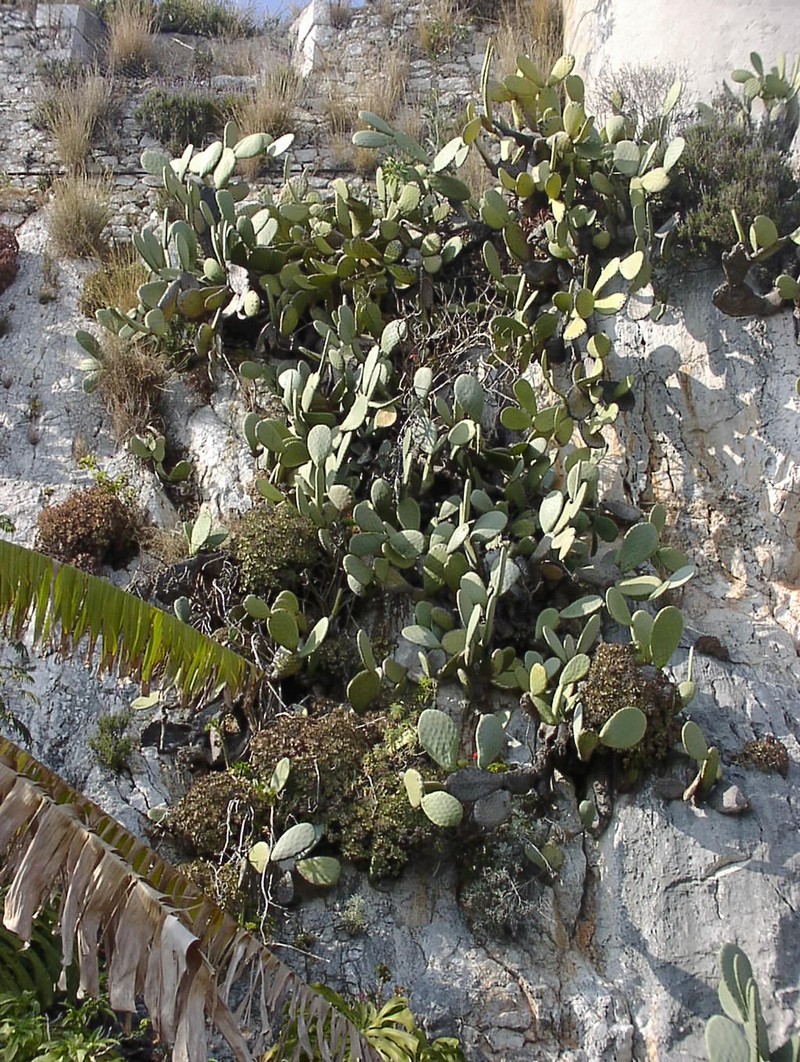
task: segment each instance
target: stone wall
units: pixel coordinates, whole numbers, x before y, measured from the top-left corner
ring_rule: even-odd
[[[254,90],[260,78],[277,65],[294,63],[306,78],[290,125],[297,138],[289,158],[295,173],[306,172],[312,182],[324,187],[336,174],[352,172],[361,163],[346,135],[337,137],[331,134],[330,106],[379,108],[384,101],[386,57],[395,56],[405,73],[405,90],[395,116],[402,127],[419,123],[413,112],[424,111],[429,124],[449,135],[466,99],[476,91],[487,34],[460,25],[451,46],[435,57],[424,52],[415,29],[420,15],[420,4],[366,4],[332,27],[329,0],[313,0],[291,27],[274,28],[248,44],[251,72],[236,76],[218,72],[232,65],[231,47],[245,47],[174,34],[157,34],[153,75],[145,79],[113,78],[113,110],[97,131],[87,167],[89,174],[110,178],[113,187],[114,237],[126,239],[137,222],[154,207],[157,180],[144,174],[139,163],[143,148],[159,145],[135,115],[143,99],[152,88],[196,91],[221,99]],[[64,171],[51,136],[34,125],[37,105],[48,91],[42,75],[42,65],[55,60],[102,64],[104,27],[79,4],[39,4],[33,11],[0,5],[0,69],[4,122],[0,131],[0,172],[6,182],[23,189],[45,188]],[[0,222],[17,227],[29,211],[22,201],[6,203]]]

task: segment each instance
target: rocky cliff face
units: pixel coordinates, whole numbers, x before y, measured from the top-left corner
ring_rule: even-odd
[[[669,309],[658,324],[647,319],[648,304],[632,302],[616,329],[615,368],[634,376],[637,401],[610,435],[607,487],[621,502],[644,507],[659,501],[668,508],[674,539],[700,566],[682,601],[687,626],[675,675],[684,678],[691,645],[698,693],[690,713],[722,750],[727,785],[739,787],[723,810],[671,800],[665,777],[684,779],[678,761],[633,792],[618,796],[609,827],[598,839],[580,831],[574,794],[566,782],[557,788],[551,815],[564,839],[565,864],[553,884],[537,884],[509,941],[472,935],[457,900],[454,870],[446,865],[378,891],[348,872],[336,893],[294,910],[280,929],[287,944],[304,934],[306,957],[287,949],[306,976],[357,992],[374,989],[377,966],[412,993],[412,1004],[433,1032],[459,1032],[471,1059],[667,1060],[704,1058],[702,1023],[716,1008],[716,955],[722,941],[736,941],[752,959],[774,1044],[797,1028],[800,969],[800,670],[800,479],[798,445],[800,353],[790,313],[762,321],[735,322],[714,310],[709,296],[721,277],[712,270],[674,279]],[[20,223],[21,268],[15,283],[0,298],[9,329],[0,342],[0,509],[15,519],[18,540],[31,545],[38,510],[88,479],[75,460],[89,450],[112,475],[127,469],[154,521],[169,527],[176,517],[155,479],[116,453],[98,403],[82,393],[74,311],[82,267],[60,264],[60,301],[39,302],[46,232],[41,212]],[[88,760],[87,745],[100,711],[120,710],[132,694],[117,683],[98,684],[83,669],[49,660],[34,671],[38,708],[10,699],[33,733],[33,752],[135,829],[143,829],[142,812],[175,794],[176,782],[155,754],[133,758],[133,777],[115,780]],[[238,428],[243,408],[234,388],[227,384],[208,405],[181,393],[173,400],[173,428],[189,452],[205,497],[220,515],[245,508],[252,464]],[[616,2],[579,13],[577,4],[566,4],[568,36],[603,16],[601,43],[622,40],[626,6]],[[786,775],[734,762],[748,740],[777,738],[789,752]],[[736,37],[772,54],[757,25],[739,22]],[[343,916],[352,896],[364,899],[361,932]],[[641,58],[618,51],[584,51],[590,63]],[[516,734],[524,753],[534,738],[520,719]],[[508,900],[511,886],[499,877],[493,902]],[[787,0],[784,20],[798,18]]]

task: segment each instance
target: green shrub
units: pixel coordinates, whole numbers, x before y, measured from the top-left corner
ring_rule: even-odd
[[[220,0],[161,0],[157,7],[157,28],[163,32],[183,33],[211,37],[225,36],[233,38],[251,36],[255,31],[255,24],[247,13],[233,4]]]
[[[798,191],[798,182],[792,172],[780,130],[767,122],[755,123],[746,116],[736,102],[723,97],[718,99],[705,118],[685,131],[686,146],[682,160],[682,172],[675,185],[674,196],[683,217],[677,236],[694,252],[707,253],[732,247],[739,240],[730,211],[735,210],[745,227],[759,214],[766,215],[774,220],[781,232],[793,229],[800,220],[800,204],[787,205],[787,201]]]
[[[155,137],[170,151],[176,154],[180,152],[187,141],[199,145],[206,136],[221,132],[225,119],[225,113],[231,102],[199,92],[187,91],[175,92],[163,89],[153,89],[147,93],[135,113],[135,117],[150,134]]]
[[[130,710],[116,715],[108,714],[98,717],[96,734],[89,739],[89,745],[98,763],[117,774],[128,768],[129,759],[134,747],[134,742],[127,732],[131,719]]]

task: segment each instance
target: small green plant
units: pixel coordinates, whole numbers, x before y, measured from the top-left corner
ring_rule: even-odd
[[[800,1035],[795,1034],[777,1049],[770,1050],[768,1034],[761,1007],[758,987],[753,977],[752,967],[745,953],[734,944],[724,944],[719,956],[720,978],[718,993],[724,1015],[714,1015],[706,1024],[705,1039],[709,1062],[797,1062],[800,1058]]]
[[[156,88],[147,92],[135,113],[136,119],[147,132],[156,138],[171,152],[178,152],[185,143],[190,141],[200,146],[209,135],[218,135],[224,126],[225,114],[234,102],[229,98],[222,98],[197,91],[179,91]],[[103,305],[119,305],[111,300]]]
[[[354,894],[346,901],[339,917],[340,926],[351,936],[358,936],[365,933],[368,925],[366,914],[366,902],[363,896],[359,894]]]
[[[349,1019],[362,1033],[365,1040],[380,1058],[392,1062],[463,1062],[464,1056],[457,1038],[441,1037],[430,1043],[411,1012],[407,997],[400,995],[393,996],[385,1003],[368,999],[359,1001],[348,1001],[342,995],[322,985],[316,985],[317,989],[324,998]],[[318,1038],[315,1018],[301,1039],[297,1021],[290,1022],[281,1041],[265,1053],[264,1062],[279,1062],[283,1058],[296,1057],[296,1052],[301,1050],[304,1062],[315,1062],[323,1056],[315,1051],[310,1056],[301,1043],[312,1043]],[[348,1051],[343,1057],[344,1062],[352,1062],[352,1056]]]
[[[132,716],[129,710],[115,715],[111,714],[102,715],[98,718],[96,731],[89,741],[89,745],[98,763],[113,772],[118,774],[128,769],[130,756],[134,749],[134,743],[128,732]]]
[[[256,27],[252,18],[245,8],[227,0],[160,0],[156,10],[157,28],[163,32],[182,33],[213,38],[220,37],[231,39],[251,36],[255,31]]]

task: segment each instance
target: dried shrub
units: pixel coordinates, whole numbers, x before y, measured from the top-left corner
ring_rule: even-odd
[[[492,73],[498,79],[516,72],[516,57],[521,53],[528,54],[544,73],[548,73],[563,50],[563,32],[560,0],[506,0],[500,9],[495,35],[495,61]]]
[[[118,0],[108,14],[108,30],[106,46],[106,57],[109,68],[119,74],[130,77],[144,77],[151,67],[153,36],[156,20],[156,12],[149,0]]]
[[[735,759],[737,763],[743,766],[752,766],[766,773],[778,773],[785,779],[788,773],[790,761],[788,752],[784,744],[773,735],[768,735],[764,738],[745,742]]]
[[[249,822],[249,831],[253,829],[255,815],[264,813],[266,806],[265,801],[247,781],[227,772],[205,775],[194,783],[183,798],[170,810],[163,823],[192,854],[204,857],[219,857],[231,841],[238,842],[240,832]]]
[[[329,0],[329,14],[331,27],[337,30],[343,30],[348,28],[352,21],[353,15],[353,6],[351,0]]]
[[[107,183],[82,177],[68,177],[54,185],[54,195],[49,218],[49,233],[55,250],[65,258],[101,257],[106,248],[103,234],[112,217],[110,189]]]
[[[153,347],[122,340],[110,335],[103,338],[102,353],[95,376],[94,390],[109,415],[113,435],[119,441],[123,441],[135,434],[141,434],[147,426],[158,422],[160,404],[168,376],[168,362],[166,354]]]
[[[13,283],[18,271],[18,255],[19,249],[15,234],[10,228],[0,225],[0,294],[4,291]]]
[[[629,706],[639,708],[647,718],[647,728],[645,736],[639,744],[620,757],[625,769],[633,779],[643,767],[665,759],[680,737],[680,725],[676,716],[682,704],[676,687],[662,671],[650,666],[642,666],[637,663],[634,649],[631,644],[601,643],[597,648],[586,680],[582,687],[583,719],[585,727],[599,732],[611,716],[621,708]]]
[[[58,154],[66,169],[74,175],[82,171],[98,125],[110,117],[112,106],[113,87],[111,81],[95,71],[75,73],[68,73],[61,85],[55,86],[39,101],[33,116],[33,124],[50,132],[55,140]]]
[[[383,62],[380,68],[367,75],[359,93],[359,109],[374,112],[389,121],[393,119],[405,95],[409,73],[409,54],[401,47],[383,57]]]
[[[37,548],[55,559],[72,564],[90,572],[95,571],[103,564],[119,565],[126,562],[135,551],[137,518],[129,506],[116,494],[101,486],[93,486],[70,495],[63,503],[45,508],[39,515],[37,523]]]

